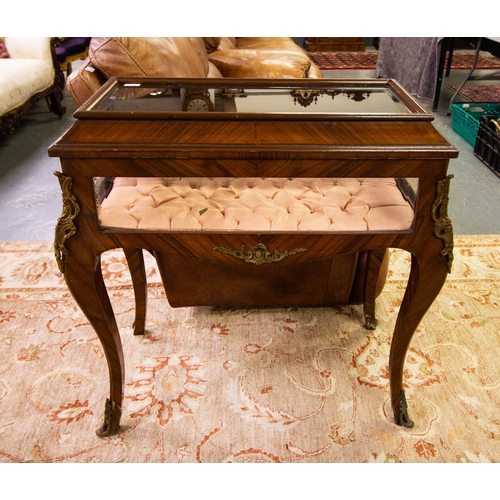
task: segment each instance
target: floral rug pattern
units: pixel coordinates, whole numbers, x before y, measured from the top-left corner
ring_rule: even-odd
[[[121,434],[100,440],[94,432],[100,426],[108,389],[108,371],[99,340],[67,290],[48,242],[0,242],[0,462],[500,462],[500,295],[500,237],[456,237],[454,270],[415,334],[406,360],[405,389],[414,429],[399,428],[393,422],[389,398],[388,361],[390,341],[409,271],[409,254],[393,250],[387,285],[377,302],[378,327],[374,332],[364,330],[361,307],[232,309],[226,308],[170,308],[152,258],[146,254],[149,287],[147,333],[143,338],[133,335],[133,294],[127,267],[121,251],[106,252],[103,259],[103,271],[119,326],[125,353],[125,394]]]

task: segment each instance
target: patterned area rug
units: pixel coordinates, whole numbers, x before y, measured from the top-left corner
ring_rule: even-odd
[[[468,100],[472,102],[481,103],[500,103],[500,86],[488,85],[465,85],[460,91],[459,95]],[[456,92],[458,86],[450,86],[449,88]]]
[[[308,56],[321,70],[348,69],[356,70],[361,69],[369,70],[375,69],[378,55],[378,52],[308,52]],[[472,52],[467,53],[458,52],[453,54],[452,69],[471,69],[474,56]],[[500,68],[500,59],[493,57],[480,56],[477,65],[477,69],[491,69]]]
[[[389,342],[408,276],[409,258],[404,251],[392,251],[389,280],[377,303],[379,326],[373,333],[364,330],[361,307],[253,309],[169,308],[153,260],[148,256],[149,296],[148,334],[143,339],[132,336],[133,298],[128,272],[121,252],[106,252],[102,265],[124,344],[126,371],[122,434],[100,440],[94,432],[100,425],[109,383],[101,344],[69,294],[54,260],[51,242],[0,243],[0,462],[447,462],[495,462],[500,460],[500,308],[500,237],[456,237],[454,270],[415,335],[406,362],[405,382],[410,414],[417,424],[411,430],[394,425],[389,402],[388,360]]]

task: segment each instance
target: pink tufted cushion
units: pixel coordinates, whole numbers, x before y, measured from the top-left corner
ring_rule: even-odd
[[[287,231],[336,231],[340,232],[361,231],[401,231],[410,229],[414,218],[413,210],[402,195],[394,179],[363,178],[325,179],[268,179],[226,178],[222,179],[176,178],[116,178],[112,190],[99,207],[100,227],[160,231]]]

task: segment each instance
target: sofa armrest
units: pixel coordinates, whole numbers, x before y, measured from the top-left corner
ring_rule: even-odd
[[[51,37],[5,37],[4,39],[5,45],[11,59],[35,59],[44,61],[51,66],[53,66],[52,51],[52,41]]]
[[[66,82],[69,91],[73,99],[78,106],[80,106],[85,102],[106,82],[106,78],[92,64],[89,58],[87,58],[78,69],[68,75]]]

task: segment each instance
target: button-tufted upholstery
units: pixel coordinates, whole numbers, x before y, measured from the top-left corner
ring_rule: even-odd
[[[101,227],[162,231],[274,231],[335,231],[339,232],[362,231],[400,231],[410,229],[413,221],[413,210],[401,193],[395,180],[391,178],[295,179],[280,179],[228,178],[224,179],[130,178],[117,178],[110,193],[102,202],[99,209]]]

